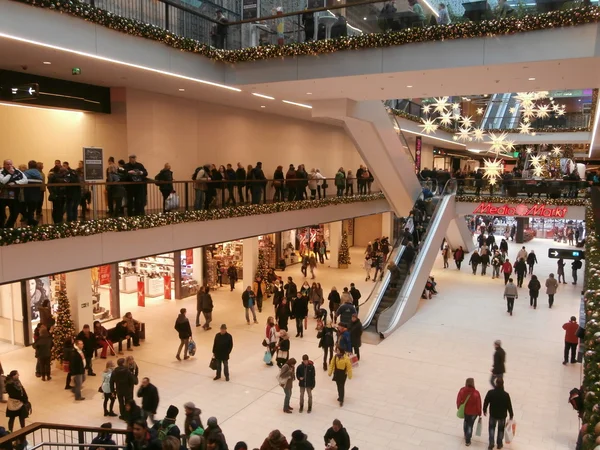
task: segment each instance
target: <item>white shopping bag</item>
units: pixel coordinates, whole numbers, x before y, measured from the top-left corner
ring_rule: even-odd
[[[166,200],[165,203],[165,209],[168,211],[176,210],[179,206],[179,197],[176,193],[172,192]]]
[[[504,436],[504,439],[507,444],[511,443],[514,438],[514,437],[516,430],[516,422],[513,420],[509,420],[506,424]]]

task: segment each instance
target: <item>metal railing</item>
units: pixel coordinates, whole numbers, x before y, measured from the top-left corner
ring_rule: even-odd
[[[317,200],[323,198],[342,196],[353,196],[381,192],[374,182],[365,180],[347,179],[340,189],[336,188],[334,178],[321,179],[314,187],[311,180],[286,180],[210,181],[203,182],[191,180],[179,181],[157,181],[149,179],[145,182],[53,183],[44,185],[32,184],[4,186],[0,188],[0,199],[10,197],[15,199],[10,201],[9,210],[15,218],[7,217],[8,224],[3,224],[8,228],[31,225],[58,223],[78,220],[83,221],[87,220],[126,216],[137,216],[168,211],[183,211],[213,209],[250,204],[258,204],[304,200]],[[34,197],[40,197],[39,201],[30,201]]]
[[[586,194],[582,191],[591,186],[591,182],[585,181],[564,180],[558,179],[544,179],[522,178],[501,179],[494,185],[490,185],[487,179],[463,178],[456,178],[457,195],[496,196],[501,196],[516,197],[521,196],[534,197],[532,196],[551,198],[576,198]]]

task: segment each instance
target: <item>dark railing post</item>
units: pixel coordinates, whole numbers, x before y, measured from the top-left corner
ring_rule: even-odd
[[[79,430],[77,431],[78,437],[78,443],[81,444],[85,444],[86,442],[84,432],[83,430]]]
[[[169,4],[167,3],[165,3],[165,29],[167,30],[171,29],[169,27],[170,20],[169,19]]]
[[[187,182],[183,185],[185,186],[184,195],[185,211],[188,211],[189,209],[189,190],[190,186]]]

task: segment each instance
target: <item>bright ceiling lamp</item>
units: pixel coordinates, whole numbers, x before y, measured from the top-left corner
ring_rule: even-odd
[[[256,93],[252,93],[254,96],[270,100],[274,100],[276,98],[262,94]]]
[[[135,64],[117,60],[80,51],[44,43],[11,35],[0,33],[0,38],[4,38],[17,41],[52,49],[87,57],[98,60],[126,66],[174,77],[203,84],[221,88],[237,92],[241,92],[241,89],[222,84],[200,79],[152,68]]]
[[[464,147],[466,147],[466,145],[462,143],[457,142],[450,140],[445,139],[430,135],[406,129],[401,129],[402,132],[406,132],[412,134],[418,135],[426,137],[430,139],[433,139],[457,145]]]
[[[32,109],[43,110],[43,111],[70,114],[80,117],[84,115],[84,112],[80,111],[75,111],[66,109],[54,108],[49,108],[31,105],[27,105],[18,103],[6,102],[0,102],[0,107],[5,107],[3,106],[12,107]]]
[[[288,104],[305,108],[312,109],[312,107],[313,106],[300,103],[284,100],[282,100],[282,102]]]
[[[591,157],[592,155],[593,148],[594,142],[598,128],[599,122],[600,114],[598,114],[598,107],[600,107],[600,97],[597,102],[596,109],[597,113],[596,114],[595,121],[591,137],[590,146],[588,157]]]

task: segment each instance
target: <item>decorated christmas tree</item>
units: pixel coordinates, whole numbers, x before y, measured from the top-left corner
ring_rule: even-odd
[[[260,276],[264,281],[266,285],[268,292],[271,292],[271,288],[270,283],[267,278],[268,272],[272,266],[272,262],[274,259],[274,246],[270,240],[263,240],[259,248],[258,257],[258,265],[257,270],[255,276]]]
[[[52,350],[52,360],[61,361],[62,359],[62,347],[66,339],[75,335],[75,327],[71,317],[70,304],[66,294],[66,289],[62,286],[58,293],[58,304],[56,320],[53,331],[53,338],[54,344]]]
[[[350,263],[350,256],[348,242],[348,237],[346,231],[342,231],[342,238],[339,250],[338,257],[338,268],[347,268]]]

